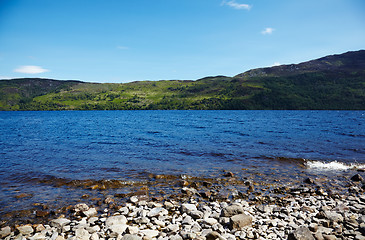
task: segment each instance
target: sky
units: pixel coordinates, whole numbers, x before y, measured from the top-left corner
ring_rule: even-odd
[[[31,77],[106,83],[121,83],[148,80],[195,80],[203,77],[220,75],[233,76],[251,69],[276,65],[298,63],[329,55],[365,49],[365,0],[193,0],[0,0],[0,79]]]

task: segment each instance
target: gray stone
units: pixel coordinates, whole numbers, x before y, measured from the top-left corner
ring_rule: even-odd
[[[98,233],[94,232],[96,233],[91,234],[90,239],[91,240],[99,240],[100,239]]]
[[[337,240],[337,237],[334,235],[323,235],[324,240]]]
[[[168,232],[178,232],[180,228],[178,224],[171,224],[166,227],[166,228]]]
[[[22,225],[24,226],[19,226],[15,228],[20,232],[18,233],[21,233],[23,235],[29,235],[34,232],[34,230],[31,225]]]
[[[170,240],[183,240],[183,238],[178,234],[170,236]]]
[[[4,238],[11,234],[11,228],[8,226],[1,228],[0,233],[0,238]]]
[[[143,230],[140,230],[141,233],[145,235],[145,236],[149,238],[153,238],[157,236],[158,236],[159,232],[160,231],[155,230],[147,229]]]
[[[59,235],[53,240],[65,240],[65,238]]]
[[[106,219],[105,224],[108,227],[114,225],[123,225],[127,224],[127,220],[125,216],[123,215],[115,215],[117,216],[112,216]]]
[[[184,213],[190,214],[192,211],[197,211],[197,209],[195,205],[193,204],[182,204],[181,207],[181,211]]]
[[[109,230],[113,233],[115,233],[111,236],[117,237],[119,233],[120,234],[123,234],[127,228],[128,226],[125,224],[114,224],[116,225],[112,225],[108,227]]]
[[[208,225],[212,226],[218,223],[218,221],[216,219],[212,218],[207,218],[203,220],[203,224],[204,223]]]
[[[269,206],[265,205],[259,205],[255,207],[257,208],[256,209],[262,213],[267,213],[271,212],[271,210]]]
[[[325,211],[324,213],[326,218],[331,221],[334,222],[343,222],[343,216],[340,214],[336,212],[330,211]]]
[[[45,240],[46,238],[46,237],[45,233],[41,233],[39,232],[37,233],[30,238],[28,239],[35,240]]]
[[[160,207],[155,207],[157,208],[150,209],[152,210],[148,212],[147,215],[149,217],[155,217],[161,215],[159,214],[164,215],[168,213],[169,212],[165,209]]]
[[[221,216],[224,217],[232,217],[232,216],[244,213],[244,211],[241,205],[235,204],[231,204],[233,205],[230,205],[222,209]]]
[[[322,233],[318,232],[317,231],[314,235],[314,238],[317,240],[324,240]]]
[[[89,218],[92,217],[93,217],[97,215],[97,211],[96,208],[89,208],[88,210],[84,211],[83,212],[84,215]]]
[[[121,239],[122,240],[142,240],[139,236],[130,234],[128,234],[124,235]]]
[[[61,228],[64,227],[66,225],[70,224],[71,221],[65,218],[58,218],[60,219],[55,219],[50,222],[50,225],[59,229],[63,229]]]
[[[241,229],[246,226],[251,226],[252,224],[252,217],[248,215],[244,214],[237,214],[239,215],[235,215],[230,218],[230,225],[231,229]]]
[[[199,219],[203,218],[204,214],[203,212],[196,210],[198,211],[192,211],[190,212],[190,216],[191,216],[195,219]]]
[[[288,239],[289,240],[315,240],[312,234],[308,228],[304,226],[302,226],[296,229],[296,230],[289,234]]]
[[[191,225],[195,222],[194,221],[191,216],[188,215],[183,219],[182,224],[187,225]]]
[[[136,226],[128,226],[127,231],[128,229],[128,233],[132,235],[137,234],[138,234],[139,230],[140,229]]]
[[[82,228],[78,228],[80,229],[76,229],[75,234],[75,236],[76,240],[89,240],[90,236],[89,232],[86,230]]]

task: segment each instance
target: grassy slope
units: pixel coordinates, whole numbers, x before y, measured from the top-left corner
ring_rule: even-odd
[[[221,76],[204,78],[196,81],[146,81],[121,84],[100,84],[31,79],[0,81],[0,110],[58,110],[121,109],[355,109],[365,109],[365,50],[338,55],[331,56],[295,65],[284,65],[279,67],[255,69],[236,76],[232,78]]]
[[[0,83],[0,110],[17,110],[21,109],[26,105],[33,101],[34,97],[43,95],[47,94],[51,92],[58,91],[61,89],[67,89],[73,85],[81,83],[80,81],[61,81],[49,79],[29,78],[23,78],[25,79],[1,80]]]

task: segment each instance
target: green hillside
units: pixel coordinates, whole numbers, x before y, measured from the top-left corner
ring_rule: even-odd
[[[231,77],[222,76],[208,77],[194,81],[181,81],[177,80],[165,81],[144,81],[119,84],[112,84],[108,83],[100,84],[75,81],[61,81],[46,79],[24,79],[0,80],[0,110],[111,110],[118,109],[122,110],[143,109],[336,109],[365,110],[365,50],[361,51],[350,52],[339,55],[333,55],[303,63],[256,69]]]

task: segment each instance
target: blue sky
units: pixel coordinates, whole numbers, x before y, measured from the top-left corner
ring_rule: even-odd
[[[365,0],[194,0],[0,0],[0,78],[37,77],[59,79],[75,79],[92,82],[125,82],[147,80],[170,80],[174,79],[193,80],[208,76],[223,75],[232,76],[250,69],[281,64],[297,63],[333,54],[356,50],[365,49]]]

